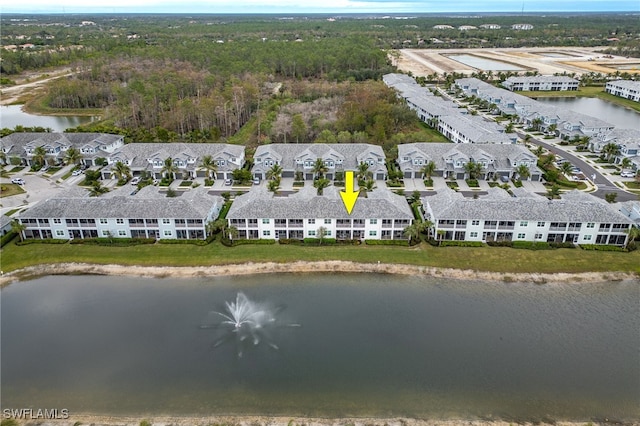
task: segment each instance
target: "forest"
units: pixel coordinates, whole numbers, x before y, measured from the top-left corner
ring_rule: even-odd
[[[70,77],[57,80],[50,84],[45,96],[31,101],[57,111],[99,110],[103,120],[74,131],[100,131],[124,134],[129,142],[160,141],[212,142],[225,141],[253,146],[273,142],[367,142],[380,144],[390,149],[400,141],[437,140],[442,136],[424,126],[393,93],[380,82],[381,76],[393,70],[386,52],[399,47],[494,47],[555,45],[601,46],[640,57],[637,17],[622,14],[602,15],[577,15],[552,14],[547,16],[496,15],[479,17],[433,15],[402,19],[355,15],[335,18],[321,15],[302,16],[200,15],[71,15],[2,16],[2,45],[6,46],[27,40],[35,46],[29,49],[3,49],[1,65],[3,84],[10,84],[10,77],[26,70],[45,70],[49,67],[69,66],[74,72]],[[480,25],[484,23],[502,24],[501,30],[435,30],[433,25]],[[531,31],[511,31],[510,24],[525,22],[535,25]],[[614,43],[607,40],[613,37],[619,40]]]

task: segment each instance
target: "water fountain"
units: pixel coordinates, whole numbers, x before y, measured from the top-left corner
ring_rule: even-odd
[[[297,327],[301,325],[294,323],[280,323],[275,316],[282,308],[272,308],[265,303],[252,302],[243,292],[237,292],[235,301],[225,301],[225,312],[213,311],[209,313],[225,319],[217,324],[204,324],[199,327],[204,329],[211,328],[225,330],[225,334],[213,343],[214,348],[228,342],[235,342],[236,346],[237,356],[241,357],[246,349],[263,343],[275,350],[280,349],[273,340],[274,329],[286,327]]]

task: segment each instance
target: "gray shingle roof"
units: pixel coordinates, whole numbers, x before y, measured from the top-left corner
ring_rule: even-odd
[[[46,132],[32,133],[20,133],[13,133],[0,139],[0,148],[6,152],[7,156],[21,156],[25,153],[24,148],[28,145],[41,146],[45,145],[72,146],[79,148],[85,145],[90,144],[98,147],[105,144],[110,144],[123,138],[123,136],[118,135],[95,133],[50,133]]]
[[[25,211],[18,214],[20,218],[138,218],[144,219],[151,218],[168,218],[205,219],[215,204],[220,205],[223,201],[221,197],[209,194],[205,188],[197,188],[186,192],[182,195],[174,198],[168,198],[162,195],[148,193],[134,196],[127,196],[76,198],[55,198],[42,201]],[[158,192],[156,187],[151,187],[150,191]]]
[[[461,194],[449,189],[439,191],[436,195],[423,197],[423,203],[429,205],[434,213],[435,219],[497,220],[514,221],[518,220],[539,221],[570,222],[621,223],[631,223],[630,220],[603,200],[576,190],[567,193],[559,200],[549,200],[543,197],[510,197],[504,190],[493,188],[498,191],[490,191],[488,195],[477,198],[465,198]]]
[[[403,219],[413,219],[413,214],[405,198],[395,194],[386,189],[377,189],[367,194],[367,198],[359,196],[351,215],[348,215],[337,188],[332,186],[324,189],[322,196],[318,196],[316,189],[308,185],[297,193],[286,197],[274,196],[262,187],[253,189],[248,193],[236,198],[227,215],[227,219],[272,218],[287,218],[300,219],[311,218],[366,219],[370,218]]]

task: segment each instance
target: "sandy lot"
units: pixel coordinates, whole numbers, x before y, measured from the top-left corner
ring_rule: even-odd
[[[589,72],[616,73],[616,66],[632,66],[640,64],[640,59],[617,56],[606,58],[596,51],[604,48],[548,47],[550,48],[458,49],[402,49],[397,52],[397,57],[394,62],[400,70],[420,76],[435,73],[439,74],[456,72],[469,75],[478,70],[449,58],[447,55],[456,54],[469,54],[482,58],[496,60],[515,65],[526,70],[535,70],[544,75],[551,75],[557,73],[574,73],[578,76]],[[640,73],[640,69],[627,69],[620,72]]]
[[[9,105],[17,102],[22,96],[33,93],[40,90],[51,80],[66,76],[73,74],[73,71],[69,68],[64,68],[46,72],[40,72],[36,73],[32,72],[23,74],[16,78],[12,78],[16,83],[16,85],[3,87],[0,90],[0,105]]]

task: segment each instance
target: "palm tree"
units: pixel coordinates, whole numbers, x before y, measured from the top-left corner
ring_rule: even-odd
[[[206,171],[209,178],[212,179],[217,171],[217,166],[211,155],[207,155],[202,158],[200,169]]]
[[[437,229],[438,241],[439,243],[437,244],[441,245],[443,239],[447,231],[440,229],[438,231]]]
[[[172,157],[169,157],[164,160],[164,165],[162,169],[162,173],[167,179],[172,180],[175,178],[175,173],[179,172],[179,168],[174,164]]]
[[[321,158],[317,158],[313,166],[312,171],[315,175],[316,179],[320,179],[324,177],[324,175],[328,170],[328,169],[324,162]]]
[[[640,227],[637,227],[632,225],[631,228],[629,228],[627,232],[628,236],[626,247],[628,249],[635,240],[640,240]]]
[[[364,162],[360,162],[357,169],[356,173],[356,177],[359,182],[363,181],[372,175],[372,174],[369,170],[369,166],[368,164]]]
[[[371,192],[375,187],[375,181],[372,179],[367,179],[361,184],[363,184],[360,188],[361,191],[367,192]]]
[[[483,170],[484,169],[482,164],[472,161],[468,161],[464,166],[464,168],[467,173],[469,177],[469,179],[478,179],[478,177],[482,174]]]
[[[423,175],[423,179],[430,180],[436,168],[436,164],[435,162],[430,160],[422,167],[420,171]]]
[[[278,179],[273,179],[268,182],[268,191],[272,192],[275,194],[277,194],[279,189],[280,189],[280,182],[281,182],[280,178],[276,178]]]
[[[618,146],[614,143],[608,143],[602,148],[602,152],[606,157],[606,161],[611,162],[614,157],[620,153],[620,150]]]
[[[20,239],[20,242],[22,242],[24,238],[23,232],[28,228],[22,223],[18,220],[16,219],[11,222],[11,231],[19,235]]]
[[[573,167],[572,164],[567,161],[563,162],[560,168],[561,172],[567,176],[571,174],[572,172]]]
[[[632,164],[631,160],[629,158],[625,157],[621,160],[620,167],[621,165],[622,169],[627,169],[631,168]]]
[[[524,164],[521,164],[521,165],[517,167],[516,171],[519,180],[527,180],[530,175],[530,171],[528,166]]]
[[[36,166],[41,167],[43,166],[45,162],[46,152],[45,148],[41,146],[39,146],[35,148],[33,152],[32,161]]]
[[[323,195],[323,189],[329,186],[330,182],[328,179],[323,178],[319,178],[314,181],[314,186],[317,190],[317,195]]]
[[[131,176],[131,172],[130,167],[120,161],[119,161],[114,164],[113,172],[116,177],[119,181],[124,181],[128,180]]]
[[[277,180],[279,184],[279,182],[283,171],[282,167],[278,164],[275,164],[267,171],[266,175],[267,179]]]
[[[547,195],[550,199],[553,199],[560,198],[560,188],[557,184],[553,184],[548,190]]]
[[[555,162],[556,158],[555,154],[551,152],[541,161],[543,168],[546,168]]]
[[[66,164],[72,164],[76,165],[79,164],[83,157],[82,153],[78,149],[74,147],[71,147],[66,151],[64,159]]]
[[[423,228],[423,232],[426,232],[427,236],[427,238],[430,238],[431,236],[431,232],[433,228],[434,224],[433,222],[427,219],[422,222]]]
[[[544,153],[545,149],[541,146],[540,145],[534,150],[534,154],[539,157]]]
[[[104,193],[109,192],[108,188],[102,186],[100,182],[96,181],[92,186],[91,190],[90,191],[90,196],[93,197],[97,197]]]

